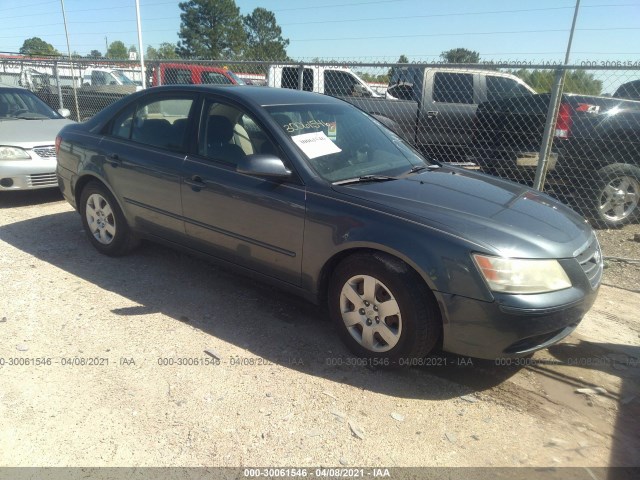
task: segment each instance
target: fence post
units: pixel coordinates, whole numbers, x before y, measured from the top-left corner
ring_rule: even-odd
[[[64,108],[63,99],[60,80],[58,65],[58,60],[54,61],[54,66],[53,68],[57,86],[57,90],[59,102],[59,108],[62,109]]]
[[[555,127],[561,102],[565,75],[565,68],[557,68],[555,78],[551,93],[544,131],[539,153],[539,157],[533,187],[541,192],[544,186],[548,169],[549,159],[553,143]]]
[[[298,72],[297,70],[298,76],[298,90],[303,90],[304,83],[303,82],[304,68],[304,64],[301,63],[298,68]]]

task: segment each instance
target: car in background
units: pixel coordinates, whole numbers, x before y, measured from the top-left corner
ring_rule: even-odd
[[[613,97],[616,98],[622,98],[634,100],[640,100],[640,79],[623,84],[614,92]]]
[[[602,256],[595,234],[586,221],[564,205],[528,187],[487,175],[426,160],[407,143],[368,114],[339,99],[310,92],[262,87],[163,86],[136,93],[105,109],[85,123],[66,126],[58,136],[58,178],[65,199],[78,210],[89,241],[102,254],[117,256],[131,251],[142,237],[182,248],[277,285],[326,306],[344,342],[355,354],[371,359],[373,365],[413,365],[439,344],[446,351],[483,358],[524,355],[558,342],[574,330],[596,298],[603,270]]]
[[[31,92],[21,87],[0,85],[0,190],[38,189],[58,186],[56,174],[56,156],[54,142],[57,134],[62,127],[73,122],[64,117],[69,115],[68,110],[55,111]]]
[[[244,85],[246,82],[228,69],[209,65],[201,65],[193,63],[160,63],[151,67],[151,81],[148,83],[152,86],[183,84],[200,84],[223,85]]]

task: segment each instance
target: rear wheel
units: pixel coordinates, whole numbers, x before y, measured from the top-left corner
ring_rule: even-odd
[[[595,199],[594,212],[597,221],[605,226],[612,227],[618,227],[639,217],[640,185],[640,168],[631,165],[621,164],[611,164],[599,170],[599,181]]]
[[[121,256],[132,250],[137,244],[137,239],[132,233],[119,206],[111,194],[102,184],[92,181],[83,188],[80,203],[80,211],[83,225],[89,239],[95,248],[103,254],[111,256]]]
[[[438,342],[441,332],[441,319],[432,294],[419,276],[405,263],[393,257],[380,253],[361,253],[347,258],[334,270],[328,296],[330,314],[344,342],[352,352],[359,356],[372,358],[387,359],[394,365],[402,365],[403,361],[426,356]]]

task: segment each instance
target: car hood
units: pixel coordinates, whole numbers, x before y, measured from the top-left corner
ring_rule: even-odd
[[[499,255],[517,258],[572,258],[593,239],[593,232],[586,220],[566,206],[546,195],[519,184],[486,175],[451,167],[443,167],[436,170],[428,171],[392,181],[333,186],[335,191],[376,204],[389,212],[460,237]]]
[[[12,119],[10,120],[0,120],[0,145],[4,145],[17,146],[23,148],[31,148],[36,146],[49,145],[53,145],[57,134],[65,125],[75,123],[66,119],[46,119],[38,120]]]

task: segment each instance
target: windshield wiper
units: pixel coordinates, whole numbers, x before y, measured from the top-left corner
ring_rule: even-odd
[[[395,177],[380,175],[364,175],[359,177],[333,182],[333,185],[344,185],[360,183],[373,182],[380,182],[394,180],[398,179]]]
[[[419,172],[426,169],[431,170],[437,169],[441,166],[437,164],[433,164],[429,165],[415,165],[405,174],[408,175]]]

